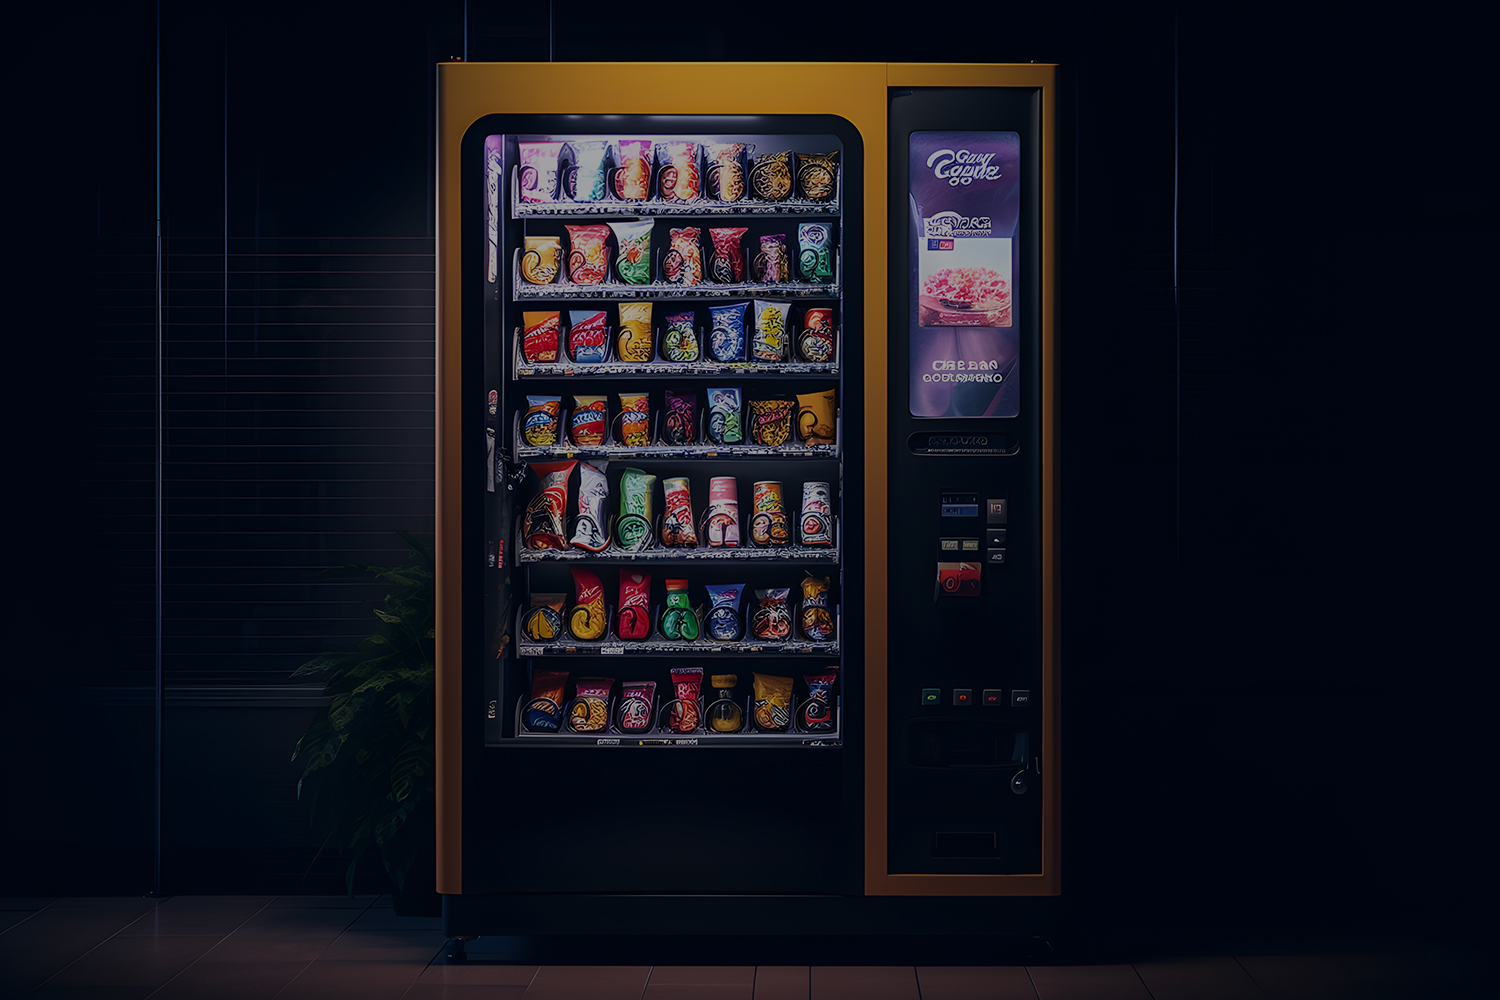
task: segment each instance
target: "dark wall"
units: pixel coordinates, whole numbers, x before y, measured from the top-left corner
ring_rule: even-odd
[[[1470,29],[1431,8],[1421,21],[1319,20],[1292,6],[1214,13],[1168,6],[965,8],[919,30],[841,2],[769,16],[734,7],[650,31],[620,32],[620,7],[571,4],[553,42],[557,60],[989,60],[1059,62],[1066,894],[1074,908],[1105,919],[1280,920],[1292,893],[1298,920],[1457,907],[1487,880],[1477,775],[1494,682],[1476,638],[1486,610],[1478,527],[1489,310],[1482,307],[1500,212],[1479,158],[1486,87]],[[289,749],[318,699],[288,676],[299,662],[360,636],[379,590],[317,576],[324,567],[399,558],[397,531],[432,529],[432,63],[466,50],[471,60],[546,58],[545,5],[254,4],[207,8],[170,1],[154,4],[97,5],[33,17],[20,75],[41,98],[20,112],[38,153],[19,222],[42,252],[24,254],[15,410],[25,523],[13,605],[24,634],[6,697],[11,854],[38,860],[16,890],[146,891],[153,877],[153,696],[159,607],[166,700],[162,879],[166,891],[339,891],[340,859],[314,860]],[[156,174],[159,138],[165,337],[162,592],[156,598]]]

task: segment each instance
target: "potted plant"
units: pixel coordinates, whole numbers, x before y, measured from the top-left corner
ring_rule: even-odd
[[[299,666],[292,676],[321,678],[330,701],[299,740],[291,759],[305,762],[297,797],[307,797],[314,827],[328,831],[320,852],[332,848],[352,851],[345,884],[352,896],[358,861],[373,846],[378,850],[391,881],[396,911],[407,915],[437,915],[441,908],[435,888],[435,579],[431,549],[407,532],[399,533],[411,548],[402,564],[393,568],[348,565],[326,570],[324,574],[362,576],[390,585],[381,607],[374,608],[375,628],[352,652],[323,654]]]

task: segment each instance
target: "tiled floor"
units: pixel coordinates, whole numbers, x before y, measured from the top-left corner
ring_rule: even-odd
[[[257,1000],[273,998],[320,1000],[470,1000],[514,998],[530,1000],[1251,1000],[1255,998],[1459,998],[1500,996],[1500,980],[1482,957],[1488,949],[1404,948],[1325,949],[1252,947],[1234,954],[1157,957],[1132,962],[992,966],[828,965],[797,966],[541,965],[480,960],[486,952],[476,945],[469,962],[451,962],[438,919],[398,917],[385,898],[231,897],[0,899],[0,997],[70,998],[110,1000]]]

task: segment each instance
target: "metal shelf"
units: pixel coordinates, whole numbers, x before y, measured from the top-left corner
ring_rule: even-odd
[[[610,460],[636,459],[641,460],[679,460],[697,461],[725,459],[826,460],[838,459],[837,445],[817,446],[789,444],[777,447],[748,444],[722,445],[661,445],[639,446],[605,444],[585,447],[562,444],[547,446],[520,445],[514,450],[519,461],[562,460],[591,457]]]
[[[697,548],[667,547],[657,545],[640,551],[626,551],[612,546],[600,552],[592,552],[581,549],[535,549],[517,548],[518,561],[522,564],[553,562],[580,562],[617,564],[642,562],[651,563],[698,563],[755,561],[760,562],[816,563],[837,564],[840,560],[837,546],[816,547],[799,545],[772,547],[743,546],[730,548],[701,546]]]

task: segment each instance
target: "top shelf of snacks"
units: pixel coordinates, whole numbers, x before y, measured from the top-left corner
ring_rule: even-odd
[[[840,213],[838,152],[772,151],[753,156],[754,144],[741,142],[709,143],[681,140],[654,142],[648,139],[523,142],[519,144],[520,163],[510,172],[511,217],[789,215],[836,216]]]

